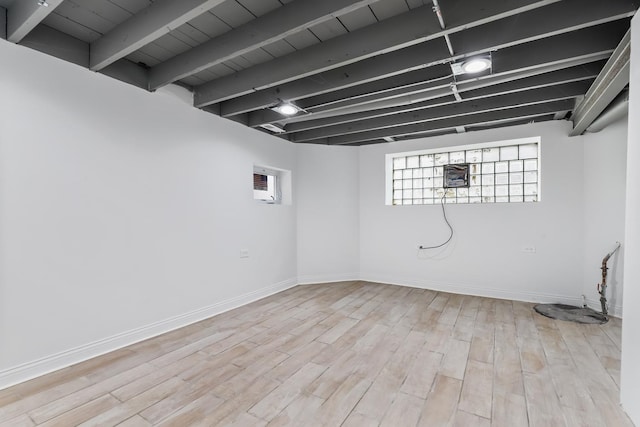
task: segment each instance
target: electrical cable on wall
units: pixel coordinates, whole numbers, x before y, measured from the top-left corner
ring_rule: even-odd
[[[421,250],[436,249],[444,246],[450,242],[454,234],[454,231],[446,215],[446,212],[444,204],[444,199],[446,196],[446,190],[441,199],[441,204],[443,216],[444,220],[449,228],[450,232],[450,234],[447,240],[442,243],[438,245],[432,246],[426,246],[420,245],[419,248]]]
[[[449,237],[442,244],[431,246],[426,246],[420,245],[418,249],[421,250],[435,249],[440,248],[448,244],[451,240],[454,234],[454,231],[447,217],[444,202],[448,189],[453,188],[469,188],[469,164],[449,164],[443,166],[443,181],[444,193],[441,199],[441,206],[444,220],[450,231]]]

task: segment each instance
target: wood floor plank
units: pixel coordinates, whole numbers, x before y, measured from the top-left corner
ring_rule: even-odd
[[[308,363],[283,383],[267,395],[255,405],[249,409],[249,413],[263,420],[270,421],[274,418],[296,398],[302,393],[307,385],[317,379],[327,368],[323,366],[310,363]]]
[[[184,381],[174,377],[162,383],[125,402],[120,403],[105,411],[101,411],[83,422],[69,425],[78,425],[84,427],[94,426],[99,427],[114,426],[124,421],[157,402],[169,396],[181,388],[185,385]]]
[[[491,423],[490,420],[482,417],[459,410],[456,415],[453,425],[455,427],[490,427]]]
[[[0,423],[0,427],[32,427],[36,425],[32,419],[28,415],[24,414],[11,419],[5,421]]]
[[[451,425],[455,417],[462,387],[462,381],[442,375],[438,375],[431,391],[427,397],[418,425],[422,427],[441,426],[447,426]]]
[[[351,375],[341,383],[339,387],[315,412],[312,419],[320,425],[329,426],[339,426],[348,416],[370,386],[371,382],[356,375]]]
[[[121,404],[121,402],[112,396],[107,394],[64,413],[39,425],[47,427],[52,426],[61,426],[65,425],[72,426],[78,425],[84,422]]]
[[[268,427],[278,427],[289,426],[293,427],[297,426],[312,425],[310,421],[310,414],[314,414],[323,403],[325,400],[312,395],[301,394],[297,397],[275,417],[268,423]]]
[[[59,399],[37,408],[29,412],[30,417],[37,423],[42,423],[72,409],[74,409],[129,383],[141,377],[151,374],[154,368],[151,365],[144,363],[114,376],[106,380],[77,391]]]
[[[484,418],[490,419],[491,415],[492,407],[493,377],[493,365],[486,363],[473,360],[470,359],[467,365],[458,408],[468,413],[477,415]]]
[[[613,317],[606,325],[583,325],[546,318],[533,311],[534,304],[470,296],[368,282],[353,281],[310,286],[299,286],[188,326],[0,391],[0,426],[122,426],[126,427],[171,426],[383,426],[564,426],[633,427],[619,404],[621,320]]]
[[[0,409],[0,422],[4,422],[13,418],[15,418],[41,406],[43,406],[84,388],[89,386],[91,383],[85,376],[75,377],[69,374],[67,381],[59,383],[53,387],[44,390],[40,392],[35,393],[24,399],[16,401]]]
[[[158,424],[158,426],[165,427],[179,427],[191,425],[204,419],[219,406],[224,402],[224,400],[210,393],[207,393],[191,402],[169,416]]]
[[[138,415],[136,415],[132,417],[117,425],[117,427],[151,427],[151,424]]]
[[[443,355],[432,351],[425,344],[414,360],[409,369],[405,380],[400,389],[401,392],[424,399],[426,398],[430,391],[441,364]]]
[[[411,427],[416,425],[420,417],[422,409],[425,403],[424,399],[411,395],[400,392],[396,397],[391,406],[380,423],[380,427],[391,427],[402,426]]]

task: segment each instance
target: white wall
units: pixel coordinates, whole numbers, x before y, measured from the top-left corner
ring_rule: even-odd
[[[297,242],[298,252],[298,279],[300,283],[315,283],[357,279],[359,271],[359,194],[358,149],[354,147],[331,147],[306,144],[299,144],[297,148],[297,188],[296,195],[298,214]]]
[[[441,290],[522,300],[579,303],[582,291],[583,249],[583,145],[580,138],[569,138],[570,122],[549,122],[487,131],[365,146],[360,150],[361,214],[360,239],[361,277],[368,280],[404,284]],[[538,203],[446,205],[447,214],[455,231],[454,239],[447,249],[418,252],[417,246],[437,244],[448,237],[448,229],[443,221],[440,206],[384,206],[385,153],[390,153],[465,144],[506,140],[541,135],[542,169],[542,201]],[[536,253],[525,253],[520,250],[526,246],[535,246]]]
[[[0,387],[241,304],[296,284],[296,206],[258,204],[252,198],[253,163],[292,170],[296,164],[293,145],[197,110],[169,91],[149,93],[22,47],[1,41],[0,52],[0,266]],[[250,258],[239,259],[240,248],[250,250]]]
[[[583,136],[584,154],[584,200],[583,204],[584,226],[584,246],[583,293],[591,307],[600,311],[601,307],[596,285],[601,282],[601,266],[603,257],[615,248],[615,242],[624,243],[624,235],[626,176],[627,124],[626,117],[597,133],[587,133]],[[623,279],[624,266],[623,257],[625,247],[621,246],[620,250],[608,261],[607,296],[610,312],[618,316],[622,315]]]
[[[640,51],[634,47],[640,46],[640,21],[637,16],[632,19],[631,28],[631,47],[630,95],[629,124],[627,155],[627,177],[625,235],[624,308],[624,318],[622,334],[621,398],[623,407],[636,425],[640,425],[640,364],[640,341],[638,337],[638,329],[640,322],[640,256],[640,188],[640,169],[638,165],[640,161],[640,123],[637,119],[640,115]]]

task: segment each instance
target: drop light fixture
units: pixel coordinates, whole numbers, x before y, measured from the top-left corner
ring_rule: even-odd
[[[293,104],[288,102],[283,102],[273,108],[273,110],[283,115],[287,116],[291,116],[297,114],[301,109]]]

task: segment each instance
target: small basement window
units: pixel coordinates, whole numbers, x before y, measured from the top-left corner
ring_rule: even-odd
[[[264,166],[254,165],[253,172],[253,194],[254,200],[269,204],[280,204],[291,205],[291,173],[290,171]]]

